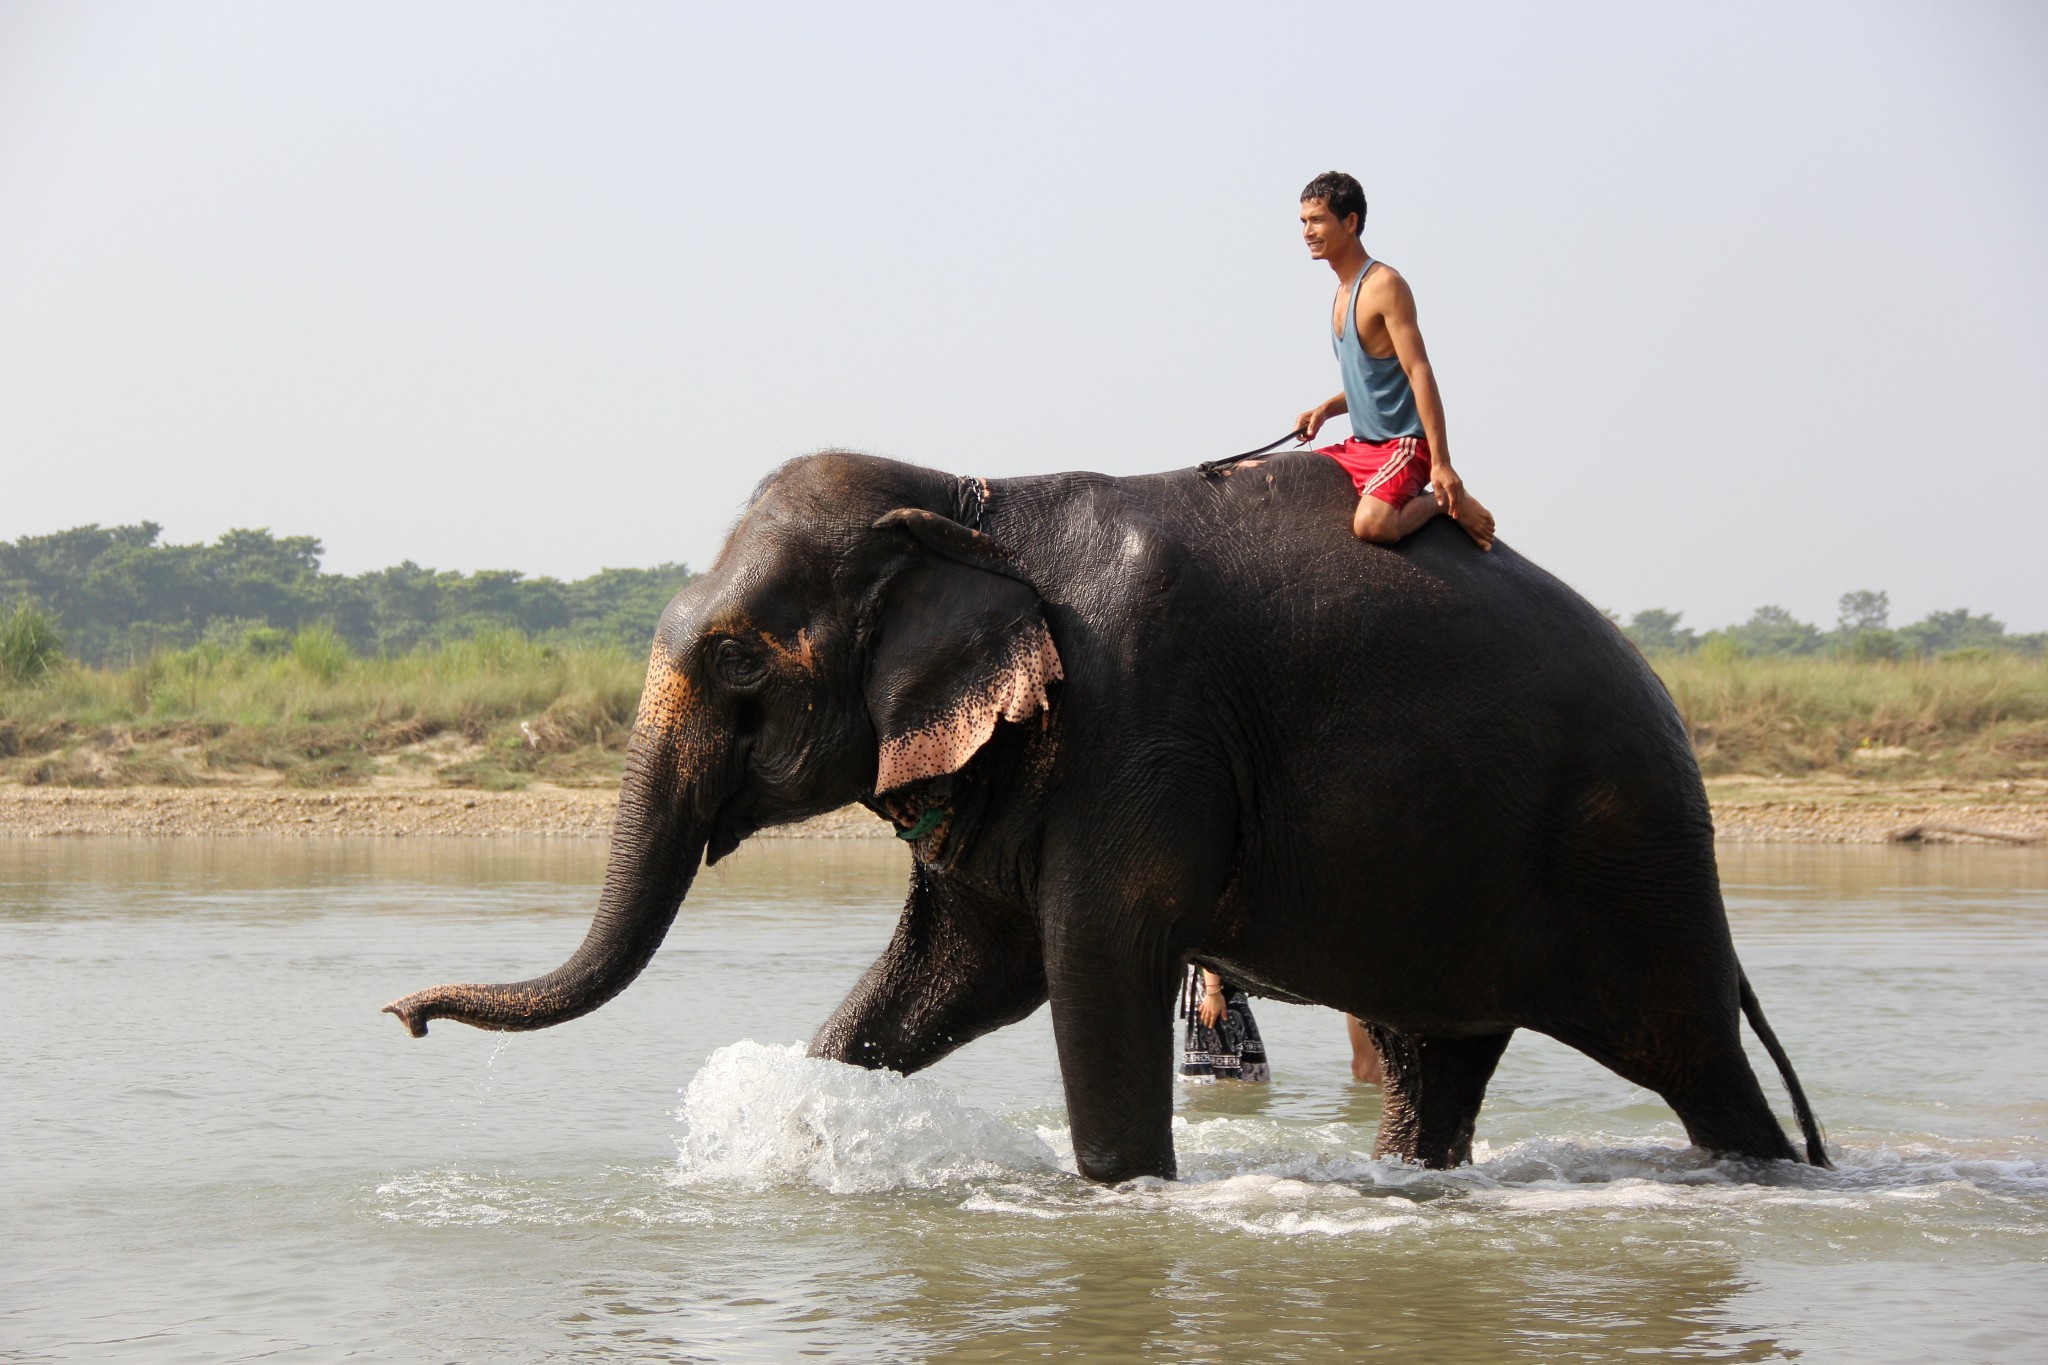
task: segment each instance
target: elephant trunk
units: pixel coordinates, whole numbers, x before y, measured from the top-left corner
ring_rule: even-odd
[[[496,984],[445,984],[414,993],[384,1006],[416,1037],[425,1035],[429,1020],[445,1017],[488,1030],[517,1031],[540,1029],[571,1020],[599,1008],[631,984],[661,944],[691,884],[709,836],[703,787],[711,772],[702,768],[685,778],[678,773],[678,745],[661,732],[644,726],[636,727],[623,784],[599,908],[580,948],[556,970],[524,981]]]

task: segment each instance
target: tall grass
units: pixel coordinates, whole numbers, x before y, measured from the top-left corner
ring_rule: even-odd
[[[1867,661],[1830,657],[1745,657],[1659,656],[1652,660],[1689,728],[1704,771],[1711,775],[1742,773],[1800,775],[1825,771],[1877,776],[1950,776],[1977,780],[2048,774],[2048,662],[2010,654],[1963,652],[1956,656],[1907,661]]]
[[[0,681],[33,685],[60,669],[64,663],[63,642],[53,618],[29,601],[18,602],[10,613],[0,617]]]
[[[619,647],[546,643],[506,630],[392,657],[358,658],[330,631],[314,627],[288,640],[250,637],[237,645],[206,643],[114,670],[54,664],[27,678],[0,676],[0,780],[61,783],[200,783],[271,773],[308,786],[359,782],[382,770],[458,785],[515,786],[527,781],[594,782],[616,776],[642,684],[644,657]],[[2048,662],[1999,653],[1915,661],[1710,656],[1704,652],[1653,658],[1692,736],[1708,775],[1838,773],[1876,778],[1945,777],[1984,779],[2048,776]]]
[[[202,780],[244,770],[273,770],[311,784],[361,780],[377,756],[397,754],[437,739],[462,762],[433,765],[445,781],[515,786],[526,777],[596,778],[614,769],[637,706],[645,660],[617,646],[548,644],[511,632],[487,632],[467,641],[391,657],[357,658],[325,627],[300,632],[283,652],[202,644],[119,669],[70,668],[44,678],[34,687],[0,683],[0,778],[67,783]]]

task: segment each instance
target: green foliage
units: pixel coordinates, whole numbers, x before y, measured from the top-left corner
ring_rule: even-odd
[[[1710,775],[1735,773],[1800,775],[1820,771],[1900,777],[1935,774],[1972,778],[2006,778],[2048,773],[2048,663],[2006,651],[1961,658],[1869,663],[1827,654],[1713,660],[1706,647],[1692,657],[1659,659],[1657,667],[1690,730],[1703,770]]]
[[[1903,628],[1900,632],[1916,653],[1937,655],[1968,648],[1996,649],[2011,642],[2007,636],[2003,623],[1988,615],[1974,615],[1965,608],[1931,613],[1920,622]]]
[[[1847,651],[1850,657],[1862,662],[1896,661],[1904,655],[1905,645],[1896,632],[1880,628],[1859,628],[1850,635]]]
[[[292,639],[290,649],[292,659],[305,673],[323,683],[333,683],[351,663],[351,653],[345,641],[328,625],[318,624],[299,631]]]
[[[1725,662],[1731,659],[1809,656],[1831,651],[1854,660],[1872,662],[1941,655],[1964,649],[2041,655],[2048,652],[2048,634],[2013,636],[1997,619],[1960,610],[1932,613],[1921,622],[1895,629],[1889,628],[1889,598],[1884,591],[1855,591],[1840,597],[1836,629],[1828,633],[1797,619],[1780,606],[1758,607],[1746,622],[1700,636],[1679,627],[1680,614],[1660,608],[1637,612],[1624,631],[1647,656],[1683,655],[1698,651],[1709,661]]]
[[[53,619],[27,599],[22,599],[10,614],[0,620],[0,678],[19,683],[34,684],[61,667],[64,660],[63,640]]]
[[[1815,654],[1823,645],[1823,634],[1813,625],[1798,621],[1784,608],[1772,604],[1755,609],[1748,622],[1729,628],[1726,633],[1740,644],[1744,654],[1759,656]]]
[[[143,659],[156,652],[210,642],[259,654],[281,653],[307,628],[324,624],[356,655],[397,654],[495,629],[644,648],[669,598],[693,576],[684,564],[609,570],[572,583],[508,571],[439,572],[411,563],[350,577],[320,571],[321,542],[315,537],[278,537],[266,530],[231,530],[213,544],[159,544],[161,526],[146,522],[124,527],[89,526],[0,544],[0,601],[24,596],[40,602],[63,625],[75,657],[94,665]]]
[[[616,781],[633,725],[645,664],[640,648],[537,639],[498,629],[395,656],[350,657],[335,634],[308,628],[282,653],[214,640],[162,652],[126,669],[64,667],[31,684],[0,680],[0,781],[82,785],[275,781],[308,786],[350,785],[388,777],[494,790],[541,782],[576,785]],[[1690,654],[1660,654],[1654,661],[1688,725],[1705,772],[2005,778],[2048,775],[2048,660],[1974,645],[1940,655],[1860,662],[1847,651],[1791,656],[1748,656],[1731,633],[1715,632]]]
[[[279,780],[309,786],[358,784],[380,774],[411,775],[454,785],[506,787],[537,780],[579,785],[616,779],[636,712],[646,657],[640,648],[540,640],[503,628],[396,656],[354,657],[335,631],[315,625],[297,633],[282,654],[259,648],[208,641],[180,650],[162,650],[127,668],[65,668],[35,687],[0,681],[0,780],[78,785]]]
[[[1696,658],[1707,665],[1728,665],[1747,656],[1748,652],[1741,640],[1729,631],[1717,631],[1706,636],[1696,652]]]
[[[1837,634],[1851,637],[1867,631],[1884,631],[1888,625],[1889,608],[1888,593],[1884,591],[1855,591],[1844,594],[1839,600]]]
[[[1624,632],[1645,655],[1689,652],[1699,644],[1692,630],[1679,628],[1682,613],[1659,609],[1649,609],[1635,613]]]

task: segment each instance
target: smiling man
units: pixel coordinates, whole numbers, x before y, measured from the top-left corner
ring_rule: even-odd
[[[1312,440],[1330,416],[1349,413],[1353,436],[1341,444],[1319,448],[1349,472],[1360,497],[1351,525],[1356,536],[1380,544],[1394,544],[1440,513],[1449,514],[1483,550],[1492,548],[1494,516],[1467,491],[1450,461],[1441,397],[1417,321],[1414,297],[1406,280],[1393,268],[1370,257],[1359,239],[1368,206],[1359,182],[1347,173],[1327,172],[1314,178],[1301,192],[1301,227],[1312,258],[1328,262],[1339,280],[1330,323],[1344,391],[1299,415],[1295,431],[1302,441]]]

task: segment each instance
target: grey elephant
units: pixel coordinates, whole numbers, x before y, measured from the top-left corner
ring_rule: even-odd
[[[600,905],[584,944],[557,970],[517,984],[435,986],[386,1006],[417,1036],[437,1017],[498,1030],[548,1027],[596,1009],[632,982],[662,942],[701,862],[717,862],[755,831],[861,801],[896,824],[915,852],[908,899],[893,940],[811,1042],[814,1055],[910,1072],[1049,1002],[1079,1171],[1098,1181],[1173,1175],[1171,1014],[1180,973],[1191,959],[1264,996],[1326,1005],[1368,1020],[1388,1064],[1379,1153],[1439,1166],[1466,1161],[1486,1084],[1514,1029],[1540,1030],[1665,1098],[1698,1146],[1757,1159],[1794,1156],[1740,1045],[1745,1014],[1784,1077],[1810,1162],[1827,1164],[1820,1129],[1736,959],[1719,891],[1708,802],[1685,732],[1661,683],[1619,631],[1568,588],[1504,545],[1484,554],[1442,518],[1392,549],[1359,544],[1349,532],[1347,477],[1326,458],[1291,454],[1208,478],[1190,470],[1128,479],[1078,473],[987,482],[847,452],[793,460],[765,481],[709,571],[676,596],[659,623],[631,746]]]

